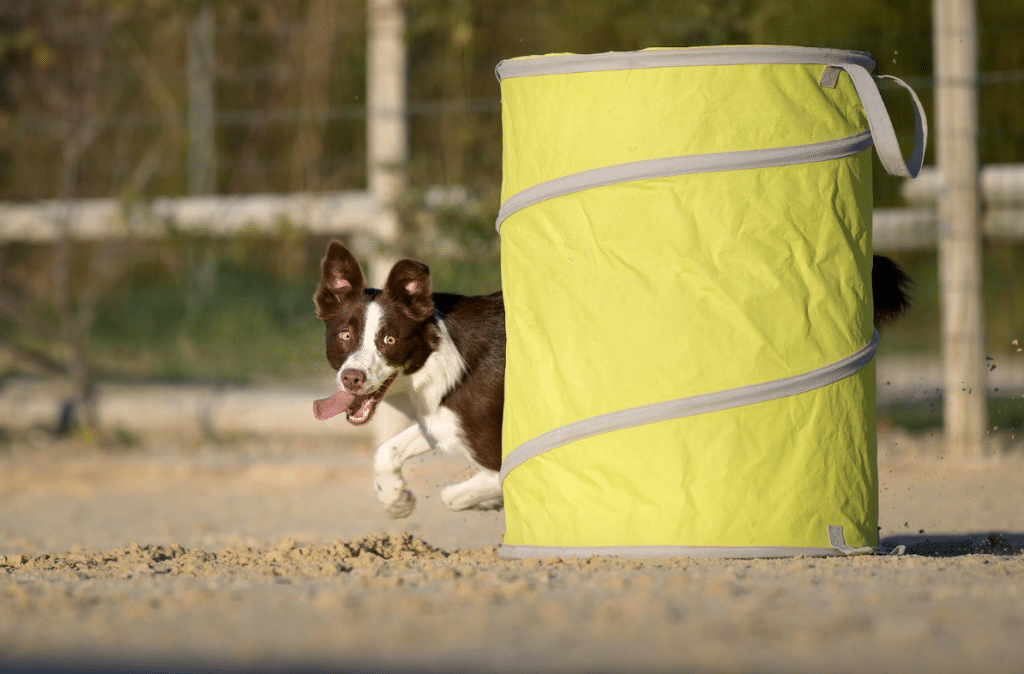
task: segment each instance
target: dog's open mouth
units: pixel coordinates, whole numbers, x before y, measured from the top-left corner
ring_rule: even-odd
[[[396,378],[398,373],[396,373],[390,377],[374,392],[367,394],[357,394],[347,390],[340,390],[331,396],[327,398],[314,401],[314,418],[323,421],[329,419],[343,412],[347,413],[347,420],[354,425],[362,425],[371,419],[378,404]]]

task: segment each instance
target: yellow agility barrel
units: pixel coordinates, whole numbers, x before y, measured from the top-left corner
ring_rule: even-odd
[[[847,554],[877,547],[877,483],[873,361],[879,335],[873,330],[871,286],[872,144],[890,173],[915,176],[922,162],[927,127],[916,95],[917,136],[912,157],[905,163],[865,53],[789,47],[713,47],[583,55],[554,55],[505,60],[496,67],[502,90],[503,182],[499,217],[507,347],[502,469],[506,530],[503,557],[596,554],[748,557]]]

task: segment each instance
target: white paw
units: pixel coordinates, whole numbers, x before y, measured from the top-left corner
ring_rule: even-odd
[[[441,493],[442,501],[447,508],[453,511],[458,511],[471,509],[478,510],[494,510],[503,508],[503,499],[500,493],[496,496],[491,493],[473,489],[467,489],[464,482],[445,486]]]
[[[388,506],[399,501],[402,497],[402,493],[405,489],[406,484],[399,474],[390,472],[374,476],[374,488],[377,498],[383,505]]]
[[[470,478],[459,483],[447,485],[441,492],[442,501],[450,509],[456,511],[470,509],[487,510],[501,508],[503,504],[503,497],[497,471],[480,470]]]
[[[394,519],[399,519],[407,517],[413,512],[416,504],[415,496],[408,489],[403,489],[396,500],[386,506],[385,510],[388,516]]]
[[[499,497],[486,500],[471,506],[472,509],[479,510],[499,510],[503,509],[503,497]]]

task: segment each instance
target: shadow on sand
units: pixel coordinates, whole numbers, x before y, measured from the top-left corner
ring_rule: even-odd
[[[988,532],[990,533],[964,534],[897,535],[885,538],[880,541],[880,549],[895,549],[900,546],[905,546],[904,554],[909,554],[934,557],[951,557],[975,554],[1010,555],[1024,554],[1024,533]]]

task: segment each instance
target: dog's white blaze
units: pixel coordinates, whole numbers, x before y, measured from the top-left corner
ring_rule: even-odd
[[[365,391],[370,392],[377,390],[387,378],[394,374],[395,369],[387,364],[376,347],[375,338],[381,327],[383,312],[378,302],[371,302],[367,308],[365,317],[366,319],[361,344],[344,362],[338,372],[336,378],[339,389],[344,388],[341,379],[342,371],[349,369],[362,370],[366,374]]]

